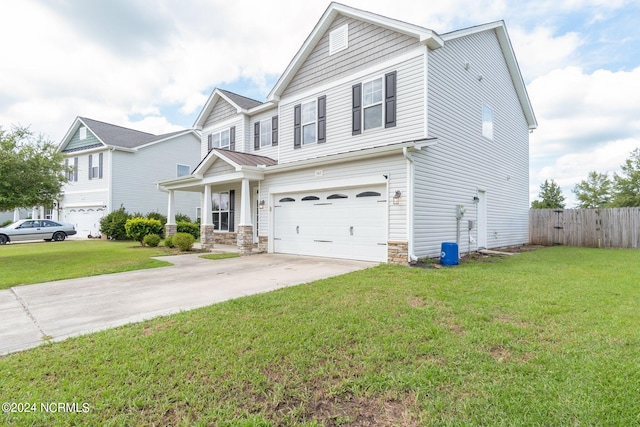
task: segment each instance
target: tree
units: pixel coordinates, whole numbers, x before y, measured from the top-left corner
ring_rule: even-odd
[[[611,201],[612,197],[612,185],[611,181],[606,173],[598,173],[595,171],[591,171],[588,175],[587,179],[582,181],[576,185],[573,191],[577,198],[578,202],[577,207],[583,209],[606,207]]]
[[[633,207],[640,206],[640,148],[637,148],[631,152],[630,156],[621,166],[621,174],[615,173],[613,183],[614,194],[612,204],[615,207]]]
[[[64,155],[57,151],[56,145],[40,136],[36,138],[27,128],[15,127],[9,132],[0,128],[0,211],[12,210],[16,208],[30,208],[36,206],[50,206],[60,193],[63,184],[67,181],[66,174],[67,169],[64,164]]]
[[[560,188],[553,179],[551,181],[545,180],[543,184],[540,185],[540,192],[538,196],[539,200],[534,200],[531,204],[532,209],[561,209],[565,207],[565,203],[564,202],[565,198]]]

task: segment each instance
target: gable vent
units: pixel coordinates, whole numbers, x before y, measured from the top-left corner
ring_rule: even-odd
[[[348,24],[346,24],[337,28],[330,32],[329,43],[329,55],[331,55],[348,48]]]

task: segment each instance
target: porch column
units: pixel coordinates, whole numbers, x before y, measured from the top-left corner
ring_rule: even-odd
[[[204,185],[204,195],[202,200],[201,213],[201,244],[203,248],[212,248],[214,244],[214,227],[212,219],[211,190],[211,185]]]
[[[240,217],[240,221],[237,234],[237,243],[240,253],[244,255],[252,252],[253,244],[253,228],[251,218],[251,197],[249,179],[242,179],[241,194]]]
[[[45,210],[44,206],[40,206],[39,209],[39,219],[45,219]]]
[[[177,227],[175,221],[175,197],[174,190],[168,190],[168,198],[167,221],[165,233],[166,237],[173,236],[177,231]]]
[[[38,219],[37,215],[37,211],[36,207],[33,207],[32,210],[31,215],[31,219]]]
[[[13,218],[14,223],[20,219],[20,212],[18,208],[16,208],[14,209]]]

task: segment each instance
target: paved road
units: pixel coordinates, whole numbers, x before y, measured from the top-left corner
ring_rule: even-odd
[[[157,257],[175,264],[167,267],[14,287],[8,290],[0,290],[0,355],[38,346],[47,338],[57,341],[73,336],[97,331],[172,313],[188,310],[239,297],[313,281],[370,267],[377,263],[275,254],[262,254],[214,261],[202,259],[196,255],[190,254],[167,257]]]

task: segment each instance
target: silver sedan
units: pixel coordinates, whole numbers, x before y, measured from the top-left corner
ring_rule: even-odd
[[[0,245],[12,242],[29,240],[64,241],[67,236],[75,235],[77,233],[74,226],[70,224],[60,223],[54,221],[41,219],[39,220],[20,220],[14,223],[0,229]]]

